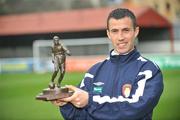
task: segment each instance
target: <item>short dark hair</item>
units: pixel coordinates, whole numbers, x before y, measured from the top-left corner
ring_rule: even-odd
[[[132,21],[134,29],[137,27],[136,18],[133,12],[128,9],[124,8],[119,8],[115,9],[111,12],[110,13],[107,19],[107,29],[109,29],[109,20],[112,18],[116,19],[120,19],[125,17],[129,17]]]

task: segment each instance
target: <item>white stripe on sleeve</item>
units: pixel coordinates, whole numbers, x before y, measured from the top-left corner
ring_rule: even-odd
[[[85,86],[84,81],[84,80],[86,77],[93,78],[94,78],[94,75],[90,74],[91,73],[86,73],[83,80],[81,81],[80,88],[84,87]]]

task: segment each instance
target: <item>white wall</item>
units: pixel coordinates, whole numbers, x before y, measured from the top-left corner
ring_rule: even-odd
[[[137,46],[140,51],[144,53],[171,53],[171,44],[169,40],[167,40],[163,41],[165,40],[160,41],[162,40],[158,40],[156,41],[140,42],[138,44],[138,46]],[[174,52],[176,53],[180,53],[180,40],[175,40],[174,43]]]

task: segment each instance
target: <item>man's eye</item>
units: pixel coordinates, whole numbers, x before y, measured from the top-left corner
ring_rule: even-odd
[[[124,29],[125,32],[129,32],[131,30],[129,29]]]
[[[111,30],[111,32],[116,33],[114,32],[118,32],[118,30]]]

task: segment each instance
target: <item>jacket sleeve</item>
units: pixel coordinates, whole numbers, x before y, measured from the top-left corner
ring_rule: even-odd
[[[119,97],[115,98],[116,97],[110,98],[109,96],[103,95],[98,95],[90,94],[89,103],[89,105],[91,109],[88,109],[88,113],[92,116],[96,116],[97,119],[114,119],[133,120],[137,119],[142,118],[153,111],[153,109],[157,104],[162,93],[163,89],[163,79],[162,74],[159,68],[152,63],[145,64],[138,74],[136,80],[135,85],[134,85],[136,88],[133,94],[130,98],[126,98],[120,95]]]

